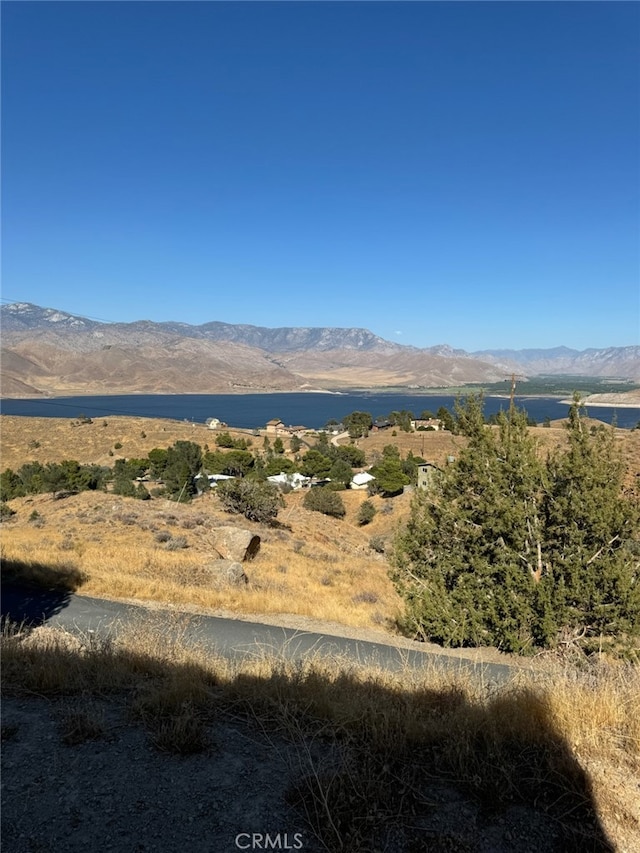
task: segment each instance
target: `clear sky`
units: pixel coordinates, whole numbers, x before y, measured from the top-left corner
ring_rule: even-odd
[[[423,347],[443,343],[464,349],[568,345],[579,349],[640,344],[640,4],[633,2],[5,2],[2,12],[3,302],[24,301],[104,320],[220,321],[270,326],[361,326],[391,340]]]

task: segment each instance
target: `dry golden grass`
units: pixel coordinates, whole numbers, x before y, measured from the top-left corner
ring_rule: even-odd
[[[222,512],[214,495],[207,495],[187,506],[164,500],[142,501],[102,493],[86,492],[56,502],[48,494],[12,500],[16,516],[2,526],[2,551],[6,567],[14,561],[76,571],[86,578],[78,591],[88,595],[172,604],[176,606],[244,613],[289,614],[362,627],[391,628],[402,605],[387,576],[387,562],[368,547],[369,536],[392,536],[393,528],[408,505],[408,495],[395,502],[392,514],[379,513],[366,528],[357,527],[356,514],[367,493],[343,493],[348,509],[347,518],[338,522],[303,508],[301,493],[290,493],[280,516],[284,527],[274,529]],[[212,527],[230,524],[246,527],[262,537],[261,549],[253,561],[244,565],[250,581],[246,586],[215,589],[205,567],[213,560]],[[170,550],[183,537],[188,547]],[[35,522],[30,520],[35,509],[39,515]],[[381,507],[383,500],[376,497],[373,502]]]
[[[345,668],[343,662],[317,658],[294,662],[265,653],[230,662],[183,640],[184,619],[163,617],[134,623],[114,641],[72,636],[59,629],[40,628],[31,633],[5,632],[2,644],[3,691],[7,694],[83,698],[116,696],[128,706],[133,724],[142,723],[157,749],[185,754],[207,749],[211,727],[221,710],[247,714],[285,734],[299,746],[298,769],[305,772],[293,798],[329,849],[370,850],[371,834],[391,818],[403,825],[424,807],[438,787],[456,785],[469,798],[495,811],[517,804],[550,813],[569,849],[605,849],[601,826],[619,851],[634,851],[640,838],[640,816],[637,793],[640,776],[640,675],[638,667],[598,663],[581,670],[554,666],[534,676],[522,673],[501,688],[488,688],[470,677],[429,668],[393,673],[371,668]],[[67,713],[63,735],[76,741],[100,735],[100,720],[86,710]],[[314,760],[311,746],[321,731],[323,756],[333,755],[332,763]],[[589,807],[596,806],[598,818],[594,823]]]
[[[77,417],[59,418],[25,417],[2,415],[0,419],[1,457],[0,464],[3,470],[9,468],[15,470],[26,462],[34,460],[43,463],[74,459],[83,464],[95,464],[112,466],[117,458],[144,458],[153,448],[167,448],[178,440],[186,440],[215,448],[215,432],[208,429],[205,425],[165,419],[117,416],[95,419],[91,424],[79,424]],[[116,448],[115,444],[121,444],[122,448]]]

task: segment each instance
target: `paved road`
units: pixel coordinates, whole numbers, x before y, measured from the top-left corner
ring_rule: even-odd
[[[484,683],[501,683],[514,676],[515,668],[499,664],[479,664],[472,660],[424,651],[406,649],[395,646],[297,630],[264,624],[225,618],[185,614],[184,639],[205,644],[226,657],[258,656],[268,652],[295,661],[312,654],[344,660],[346,664],[376,664],[395,672],[407,666],[418,668],[429,665],[451,671],[462,670],[482,679]],[[2,614],[17,622],[24,618],[33,623],[59,625],[71,631],[92,632],[102,635],[117,634],[118,630],[133,620],[147,617],[162,618],[162,610],[149,610],[143,606],[76,595],[52,593],[48,595],[37,594],[14,588],[2,588]],[[169,631],[172,623],[169,616],[175,617],[175,612],[170,610],[167,621]]]

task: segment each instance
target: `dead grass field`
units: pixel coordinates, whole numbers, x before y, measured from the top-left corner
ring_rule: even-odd
[[[2,415],[0,419],[0,463],[2,470],[9,468],[16,469],[26,462],[34,460],[43,463],[74,459],[82,464],[95,464],[112,466],[117,458],[145,457],[152,449],[169,447],[178,440],[194,441],[202,446],[208,443],[212,450],[215,446],[215,433],[202,424],[162,419],[121,416],[95,419],[91,424],[78,424],[77,418],[36,418]]]
[[[186,506],[162,499],[143,502],[99,492],[85,492],[56,502],[48,494],[16,499],[10,503],[17,515],[2,525],[2,558],[74,567],[88,577],[80,591],[88,595],[168,603],[179,606],[257,614],[291,614],[355,626],[391,629],[402,605],[387,576],[387,564],[383,557],[369,547],[369,537],[391,538],[394,527],[408,507],[408,495],[395,502],[392,514],[378,513],[370,525],[359,529],[354,518],[365,493],[345,493],[348,516],[339,522],[302,508],[299,492],[286,496],[286,508],[280,511],[281,527],[273,529],[221,511],[214,495],[207,495]],[[214,558],[211,536],[212,527],[229,524],[244,527],[261,536],[260,553],[245,566],[250,582],[246,586],[215,589],[205,567]],[[382,498],[372,499],[381,508]]]

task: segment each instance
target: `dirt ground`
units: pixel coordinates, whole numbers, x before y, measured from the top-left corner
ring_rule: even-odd
[[[94,707],[104,722],[104,734],[97,740],[67,746],[60,736],[60,721],[69,708],[67,700],[25,699],[8,698],[3,700],[2,798],[2,848],[9,853],[86,853],[87,849],[123,853],[181,853],[187,851],[230,853],[240,850],[278,849],[338,852],[340,842],[327,846],[315,838],[303,814],[290,804],[290,790],[302,777],[328,766],[333,757],[320,740],[302,743],[247,717],[222,716],[209,728],[211,746],[205,753],[181,758],[162,753],[150,745],[142,728],[132,726],[118,700],[97,701]],[[435,784],[421,794],[428,806],[421,815],[389,820],[371,852],[398,853],[420,851],[466,851],[470,853],[567,852],[554,821],[534,805],[515,805],[494,816],[454,785]],[[616,843],[608,844],[604,831],[585,843],[584,850],[633,853],[639,849],[640,830],[633,832],[627,827],[623,835],[616,825],[608,828]],[[637,782],[609,773],[608,783],[629,809],[639,791]]]

